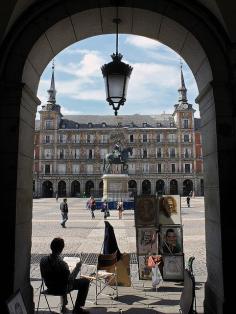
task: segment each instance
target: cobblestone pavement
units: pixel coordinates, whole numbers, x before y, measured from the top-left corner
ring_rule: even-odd
[[[38,199],[34,200],[33,209],[33,220],[31,260],[31,282],[34,289],[35,303],[37,304],[40,283],[39,264],[40,258],[44,255],[50,253],[49,245],[52,239],[58,236],[64,238],[66,246],[63,253],[68,256],[77,256],[82,253],[82,260],[87,259],[86,263],[93,264],[96,262],[96,256],[100,251],[104,236],[104,224],[103,213],[96,211],[95,214],[96,218],[92,221],[90,213],[86,208],[86,199],[68,198],[69,218],[66,229],[60,227],[60,213],[59,208],[60,200],[50,199]],[[114,229],[120,251],[130,253],[131,259],[131,269],[132,287],[119,287],[119,301],[115,301],[108,298],[102,299],[101,303],[96,306],[88,302],[86,305],[91,308],[91,313],[108,313],[119,312],[121,308],[125,314],[140,313],[179,313],[179,301],[183,285],[177,282],[162,282],[156,291],[153,291],[150,281],[143,281],[138,279],[136,252],[136,237],[134,225],[134,216],[133,211],[129,210],[124,212],[123,219],[119,221],[117,211],[110,211],[111,217],[108,218]],[[202,305],[204,296],[204,283],[206,279],[205,248],[205,233],[204,200],[202,197],[191,198],[191,208],[187,207],[185,198],[182,198],[181,212],[182,210],[183,239],[185,258],[185,266],[190,256],[195,256],[195,260],[193,265],[196,281],[197,309],[199,313],[203,313]],[[59,313],[59,301],[54,297],[50,302],[54,311]],[[49,313],[43,299],[41,300],[39,313]],[[88,301],[93,299],[93,290],[91,287],[88,297]]]

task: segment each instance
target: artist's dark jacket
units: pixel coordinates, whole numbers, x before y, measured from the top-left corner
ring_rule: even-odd
[[[40,262],[40,269],[42,277],[49,291],[59,293],[66,293],[68,284],[68,281],[70,273],[69,268],[66,262],[61,259],[60,255],[52,254],[51,255],[43,257]]]

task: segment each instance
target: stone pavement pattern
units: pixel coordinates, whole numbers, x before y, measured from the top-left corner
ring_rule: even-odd
[[[53,238],[58,236],[64,238],[65,244],[64,255],[77,256],[82,252],[82,256],[93,257],[101,251],[104,235],[104,224],[103,213],[96,211],[95,214],[96,218],[92,221],[90,213],[86,208],[86,199],[68,198],[69,215],[69,219],[67,223],[67,228],[63,229],[60,224],[60,216],[59,205],[61,200],[49,199],[38,199],[34,200],[33,209],[33,221],[31,269],[31,282],[34,289],[35,304],[37,305],[40,284],[39,261],[42,256],[50,253],[50,243]],[[114,228],[115,233],[118,245],[121,252],[126,252],[131,254],[131,271],[132,287],[119,287],[119,300],[117,301],[107,298],[99,298],[98,305],[95,305],[90,302],[94,300],[94,290],[92,285],[89,291],[86,306],[90,308],[91,314],[110,313],[121,313],[120,310],[127,314],[138,313],[136,314],[155,313],[179,313],[179,302],[181,293],[183,288],[183,284],[179,282],[173,282],[163,281],[158,287],[157,292],[152,288],[151,281],[143,280],[138,280],[138,267],[136,257],[136,235],[134,225],[134,216],[133,211],[129,210],[124,212],[123,219],[119,220],[117,211],[110,211],[111,215],[108,220]],[[197,308],[198,313],[203,313],[204,283],[206,279],[205,250],[205,234],[204,201],[202,197],[191,198],[191,207],[187,209],[185,198],[182,198],[182,216],[185,262],[186,266],[189,256],[195,255],[195,260],[193,266],[196,282]],[[53,311],[59,313],[59,297],[49,297],[49,301]],[[49,313],[44,298],[41,298],[39,314]],[[74,299],[76,292],[71,292]],[[68,308],[73,309],[69,302]]]

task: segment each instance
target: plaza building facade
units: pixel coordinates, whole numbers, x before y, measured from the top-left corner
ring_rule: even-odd
[[[174,194],[187,195],[191,193],[199,196],[204,194],[202,150],[200,127],[200,119],[194,117],[195,110],[187,100],[187,91],[184,80],[183,73],[181,67],[181,80],[178,103],[173,106],[173,113],[164,113],[157,115],[122,115],[118,116],[78,115],[62,116],[60,105],[56,104],[56,93],[53,69],[48,101],[40,110],[40,120],[36,120],[34,151],[33,184],[33,191],[34,197],[55,197],[57,192],[59,197],[88,195],[102,196],[103,184],[102,178],[103,172],[103,160],[107,153],[111,153],[116,143],[124,147],[132,147],[132,154],[128,158],[129,191],[138,195],[143,194]]]

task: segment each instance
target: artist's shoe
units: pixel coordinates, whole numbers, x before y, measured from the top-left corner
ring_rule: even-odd
[[[63,314],[69,311],[69,309],[65,306],[67,305],[64,305],[60,307],[60,314]]]

